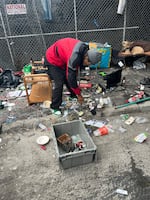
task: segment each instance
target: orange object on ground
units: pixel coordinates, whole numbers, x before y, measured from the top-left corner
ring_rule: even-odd
[[[108,134],[108,130],[106,126],[104,126],[100,128],[99,129],[101,137],[103,135],[107,135]]]

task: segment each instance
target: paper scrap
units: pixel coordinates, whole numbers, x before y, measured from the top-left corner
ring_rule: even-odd
[[[143,143],[147,138],[147,135],[144,133],[142,133],[138,135],[134,138],[135,141],[139,143]]]

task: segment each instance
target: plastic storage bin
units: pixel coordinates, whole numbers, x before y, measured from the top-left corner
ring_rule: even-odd
[[[56,149],[56,152],[61,165],[65,169],[81,165],[93,162],[95,161],[97,156],[96,155],[97,148],[92,139],[89,135],[83,123],[79,120],[74,120],[74,121],[62,123],[54,124],[53,127],[53,137]],[[80,137],[83,141],[85,145],[85,146],[82,150],[66,153],[57,142],[57,138],[64,134],[65,133],[69,133],[70,136],[77,135],[81,136]]]

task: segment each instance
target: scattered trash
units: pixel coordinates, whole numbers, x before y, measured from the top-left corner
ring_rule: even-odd
[[[90,125],[95,127],[99,127],[98,128],[103,126],[107,123],[105,121],[93,120],[89,120],[85,122],[86,125]]]
[[[117,194],[128,195],[128,191],[126,190],[121,189],[117,189],[116,192]]]
[[[94,131],[93,134],[96,136],[100,136],[101,134],[101,136],[109,134],[108,133],[108,128],[106,126],[102,126],[104,127],[101,127]]]
[[[14,116],[8,116],[6,120],[6,123],[11,123],[15,121],[16,121],[16,117]]]
[[[150,85],[150,78],[146,77],[144,79],[140,81],[140,84],[145,85]]]
[[[40,122],[38,126],[43,130],[47,130],[47,127],[41,123]]]
[[[7,94],[7,98],[13,98],[22,97],[26,96],[26,91],[24,90],[25,91],[19,90],[14,90],[16,91],[11,91]],[[28,92],[29,95],[31,93],[31,89],[29,89]]]
[[[129,103],[134,102],[143,98],[144,96],[144,91],[139,91],[137,94],[128,99],[128,101]]]
[[[14,75],[14,72],[12,70],[8,69],[4,70],[0,75],[0,87],[3,88],[16,88],[18,86],[19,82],[19,77]]]
[[[108,74],[106,72],[100,71],[98,74],[101,76],[106,76]]]
[[[83,98],[88,98],[92,95],[89,94],[83,94]]]
[[[145,87],[144,85],[140,84],[140,90],[144,91]]]
[[[121,61],[119,61],[118,64],[120,67],[123,67],[124,65],[125,64]]]
[[[42,105],[40,106],[43,108],[50,108],[51,101],[44,101]]]
[[[43,145],[44,145],[48,143],[50,139],[48,136],[42,136],[38,137],[36,141],[38,143],[36,144]]]
[[[143,143],[147,138],[147,137],[146,133],[142,133],[140,134],[134,138],[135,141],[139,143]]]
[[[142,69],[146,69],[146,65],[140,61],[137,60],[133,62],[133,69],[138,69],[136,70]]]
[[[65,152],[70,153],[68,152],[73,152],[75,148],[75,147],[73,143],[72,139],[68,133],[65,133],[63,134],[57,138],[58,143]]]
[[[32,65],[31,64],[27,64],[29,65],[25,65],[23,68],[23,71],[25,75],[27,75],[31,74],[32,69]]]
[[[83,116],[85,114],[83,113],[85,112],[81,111],[79,112],[78,113],[79,117]]]
[[[92,114],[92,115],[96,115],[96,109],[97,107],[96,102],[92,101],[94,102],[90,102],[89,105],[89,109]]]
[[[93,114],[91,115],[96,115],[96,105],[94,108],[93,106],[90,110],[90,112]]]
[[[134,104],[141,103],[147,101],[149,101],[150,99],[150,97],[147,97],[143,98],[133,102],[131,102],[117,106],[114,108],[117,109],[129,106]]]
[[[96,94],[102,93],[103,91],[102,87],[98,86],[96,90]]]
[[[129,114],[122,114],[119,116],[123,119],[121,120],[124,121],[128,119],[129,118]]]
[[[126,129],[121,126],[120,125],[119,130],[122,134],[123,133],[127,131]]]
[[[97,108],[103,108],[104,107],[104,103],[103,98],[100,98],[99,101],[99,105],[98,103]]]
[[[112,125],[107,124],[108,134],[109,132],[112,133],[114,132]]]
[[[128,118],[125,122],[125,124],[130,125],[135,121],[135,118],[131,116],[131,117]]]
[[[104,105],[112,105],[112,103],[110,97],[107,97],[102,99]]]
[[[73,135],[71,136],[72,140],[72,141],[77,149],[80,150],[84,148],[85,147],[86,147],[85,143],[84,143],[79,134],[75,135]]]
[[[80,83],[79,86],[81,88],[91,88],[92,87],[92,83]]]
[[[143,117],[136,117],[135,122],[139,124],[145,123],[149,121],[147,118]]]
[[[104,98],[100,97],[97,107],[98,108],[102,108],[106,105],[107,106],[112,106],[112,102],[110,98],[111,97],[108,97]]]
[[[40,146],[42,150],[46,150],[46,146],[44,145],[40,145]]]

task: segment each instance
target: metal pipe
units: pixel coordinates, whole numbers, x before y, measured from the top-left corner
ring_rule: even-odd
[[[80,30],[79,32],[79,30],[76,32],[81,33],[92,32],[96,32],[111,31],[121,30],[124,28],[122,27],[118,28],[115,28],[101,29],[85,30]],[[30,34],[26,35],[20,35],[14,36],[0,37],[0,39],[12,38],[16,38],[29,37],[41,36],[41,34]],[[56,35],[60,34],[58,35],[67,34],[75,33],[75,31],[69,31],[67,32],[58,32],[48,33],[44,33],[42,34],[46,36],[49,35]],[[126,31],[128,29],[138,29],[139,27],[140,26],[135,26],[133,27],[126,27]]]

